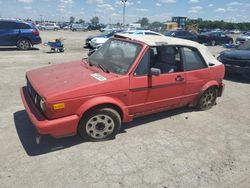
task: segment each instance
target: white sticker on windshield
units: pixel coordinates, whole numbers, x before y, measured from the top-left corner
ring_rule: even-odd
[[[103,81],[108,80],[106,78],[101,75],[97,73],[96,73],[89,75],[100,81]]]

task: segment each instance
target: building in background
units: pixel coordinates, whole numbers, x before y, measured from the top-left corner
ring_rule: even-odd
[[[172,17],[172,22],[176,22],[178,24],[178,28],[180,28],[184,29],[186,27],[187,17]]]

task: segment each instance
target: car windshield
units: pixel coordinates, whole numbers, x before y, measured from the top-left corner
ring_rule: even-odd
[[[142,47],[141,45],[125,41],[113,39],[110,39],[105,43],[95,52],[89,57],[89,63],[92,65],[99,67],[105,71],[106,72],[112,72],[114,73],[123,75],[127,73],[129,69],[132,65],[135,59],[140,51]]]
[[[103,37],[113,32],[111,31],[106,31],[102,33],[98,36],[103,36]]]
[[[246,41],[241,45],[237,48],[240,50],[250,50],[250,41],[248,41],[250,40]]]

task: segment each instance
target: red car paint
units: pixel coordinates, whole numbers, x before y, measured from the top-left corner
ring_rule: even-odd
[[[224,76],[224,68],[223,64],[202,69],[184,72],[179,72],[168,74],[162,74],[159,76],[144,76],[138,77],[134,76],[134,72],[142,57],[149,46],[143,42],[129,41],[142,45],[141,50],[134,62],[127,73],[123,75],[112,73],[107,73],[94,66],[90,66],[86,60],[60,64],[50,66],[29,71],[26,75],[27,79],[35,92],[44,100],[44,112],[41,112],[34,101],[27,86],[22,87],[20,91],[23,103],[30,119],[40,134],[48,134],[57,138],[76,134],[79,121],[88,110],[99,105],[110,104],[116,107],[121,115],[123,122],[127,122],[132,121],[134,117],[150,114],[156,112],[180,107],[188,105],[194,105],[205,90],[212,86],[219,87],[221,96],[224,87],[222,80]],[[54,109],[53,105],[64,103],[64,108],[60,109]],[[98,80],[95,75],[106,79],[102,81]],[[121,40],[129,40],[127,39],[118,39]]]

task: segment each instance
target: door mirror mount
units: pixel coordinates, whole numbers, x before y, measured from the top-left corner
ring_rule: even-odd
[[[150,68],[150,71],[149,76],[160,76],[161,72],[161,70],[157,68]]]

